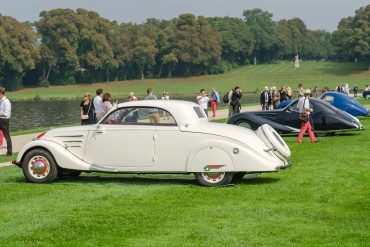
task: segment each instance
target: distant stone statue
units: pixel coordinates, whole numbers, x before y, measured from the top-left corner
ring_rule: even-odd
[[[295,68],[299,68],[300,67],[298,53],[295,57],[295,61],[294,64]]]

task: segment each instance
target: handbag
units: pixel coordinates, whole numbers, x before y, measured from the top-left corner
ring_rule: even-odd
[[[89,114],[88,116],[91,106],[91,101],[89,107],[89,108],[86,115],[81,115],[81,119],[84,120],[90,119],[89,118]]]
[[[309,120],[309,115],[306,113],[300,113],[299,115],[299,119],[304,122],[308,122]]]

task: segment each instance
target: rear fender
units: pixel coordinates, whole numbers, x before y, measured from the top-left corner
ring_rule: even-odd
[[[232,147],[228,142],[220,140],[214,140],[212,141],[207,141],[203,142],[192,149],[189,154],[187,159],[186,170],[188,172],[229,172],[234,171],[234,165],[231,157]]]

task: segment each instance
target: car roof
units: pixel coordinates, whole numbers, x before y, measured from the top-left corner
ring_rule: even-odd
[[[167,111],[172,114],[176,121],[179,126],[187,124],[195,124],[199,123],[208,122],[208,118],[199,118],[193,107],[199,108],[199,106],[193,102],[180,100],[163,100],[157,99],[159,100],[144,100],[132,101],[118,104],[118,108],[125,107],[154,107],[163,109]]]

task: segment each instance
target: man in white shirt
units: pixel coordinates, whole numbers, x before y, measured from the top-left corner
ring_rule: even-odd
[[[264,88],[264,91],[261,92],[260,99],[260,103],[262,107],[262,110],[268,110],[270,109],[271,101],[271,96],[269,92],[269,89],[266,85]]]
[[[210,100],[210,99],[206,94],[205,89],[201,89],[200,91],[200,95],[198,96],[197,97],[198,105],[199,105],[201,109],[203,109],[207,117],[208,117],[208,103]]]
[[[310,121],[310,116],[313,111],[313,110],[310,106],[309,99],[311,96],[311,92],[309,89],[304,91],[304,97],[300,97],[297,104],[297,108],[299,109],[300,115],[304,115],[306,116],[306,120],[302,120],[302,117],[301,120],[301,128],[299,134],[297,138],[297,143],[301,143],[303,138],[304,133],[307,131],[309,135],[310,139],[312,143],[314,143],[320,141],[316,139],[314,134],[312,130],[312,127]]]
[[[5,95],[5,88],[1,87],[0,88],[0,130],[2,130],[7,143],[7,151],[6,155],[11,157],[12,153],[12,143],[9,131],[9,122],[11,114],[11,104],[9,100]]]
[[[103,97],[103,89],[100,88],[96,90],[96,95],[93,101],[93,103],[95,111],[97,121],[101,121],[99,120],[104,117],[105,113],[104,107],[103,104],[102,95]]]

